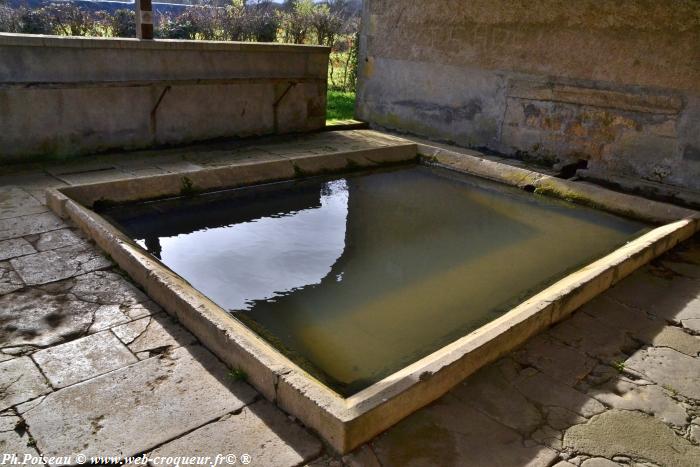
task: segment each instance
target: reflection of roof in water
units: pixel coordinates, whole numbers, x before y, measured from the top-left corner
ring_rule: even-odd
[[[291,193],[285,190],[281,196],[279,184],[259,186],[254,189],[243,189],[186,198],[180,198],[154,203],[145,203],[129,205],[127,210],[122,206],[106,209],[102,214],[114,221],[132,238],[141,239],[152,237],[169,237],[188,233],[207,228],[208,229],[252,221],[264,217],[271,217],[312,208],[320,207],[321,194],[318,185],[301,184]],[[201,211],[206,205],[206,215]]]

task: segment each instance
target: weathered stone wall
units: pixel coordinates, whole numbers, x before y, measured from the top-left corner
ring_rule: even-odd
[[[630,176],[700,189],[700,0],[626,0],[545,0],[536,2],[496,0],[434,0],[426,3],[403,0],[365,0],[361,48],[357,116],[374,124],[471,147],[486,148],[503,153],[557,162],[586,159],[593,171]]]
[[[127,39],[94,39],[0,34],[0,162],[39,156],[68,156],[114,149],[130,149],[222,138],[315,130],[325,125],[325,112],[328,48],[274,44],[226,43],[195,41],[142,41]]]

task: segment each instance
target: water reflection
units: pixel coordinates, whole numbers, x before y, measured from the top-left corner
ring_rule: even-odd
[[[157,252],[162,261],[175,271],[186,271],[188,281],[196,288],[230,311],[248,310],[257,301],[266,301],[309,285],[318,284],[331,270],[332,266],[343,253],[348,209],[348,188],[345,179],[325,182],[320,189],[320,206],[290,211],[279,211],[272,215],[255,218],[248,221],[211,228],[206,227],[172,236],[159,236],[157,242],[137,238],[137,243],[152,252]]]

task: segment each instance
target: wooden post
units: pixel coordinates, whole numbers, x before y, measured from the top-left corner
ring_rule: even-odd
[[[137,38],[142,39],[153,39],[153,23],[152,0],[135,0],[136,12],[136,24]]]

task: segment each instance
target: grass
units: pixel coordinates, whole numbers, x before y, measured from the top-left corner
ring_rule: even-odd
[[[355,94],[354,92],[346,92],[329,90],[327,97],[327,122],[332,123],[338,120],[348,120],[354,118]]]

